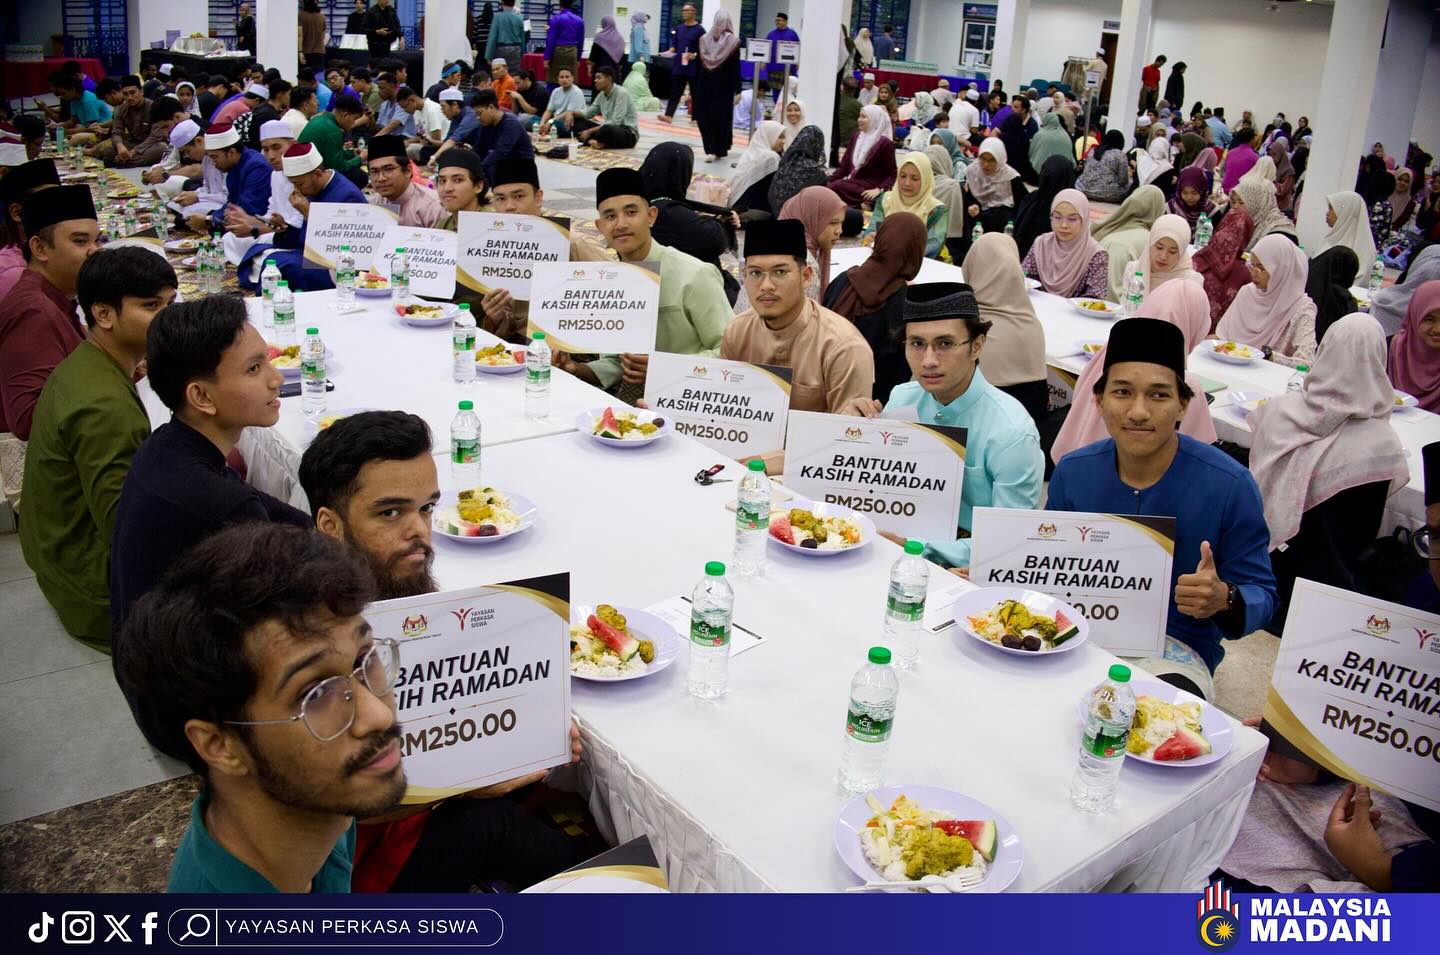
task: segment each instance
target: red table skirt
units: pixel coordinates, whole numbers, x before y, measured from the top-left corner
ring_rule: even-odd
[[[541,52],[522,54],[522,68],[529,71],[538,79],[548,82],[545,58]],[[578,62],[578,75],[575,80],[576,84],[588,88],[591,84],[588,61],[582,57]]]
[[[105,70],[97,58],[47,58],[40,61],[18,62],[6,60],[0,63],[0,87],[8,98],[43,94],[51,91],[47,77],[71,59],[75,59],[84,73],[97,81],[106,77]]]
[[[920,91],[928,92],[936,88],[938,84],[938,76],[899,72],[877,69],[869,69],[861,72],[874,74],[877,85],[887,83],[893,79],[897,84],[897,94],[902,97],[910,98]]]

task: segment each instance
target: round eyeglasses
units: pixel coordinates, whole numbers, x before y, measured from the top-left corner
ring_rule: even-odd
[[[348,731],[354,721],[356,709],[353,683],[358,675],[371,693],[377,697],[384,697],[393,691],[399,668],[400,655],[398,641],[391,639],[377,639],[349,676],[332,676],[315,685],[301,701],[298,713],[285,719],[263,720],[225,720],[230,725],[278,725],[302,722],[310,733],[319,741],[331,741]]]

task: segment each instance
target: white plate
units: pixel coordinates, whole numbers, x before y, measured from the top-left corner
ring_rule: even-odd
[[[574,420],[576,429],[587,435],[593,440],[607,447],[628,450],[646,446],[666,436],[673,428],[672,421],[647,410],[630,408],[624,405],[608,406],[618,412],[623,411],[632,413],[640,423],[650,422],[657,418],[663,419],[663,423],[654,434],[637,439],[627,440],[604,437],[593,433],[595,425],[607,408],[598,408],[578,414]]]
[[[441,316],[431,318],[402,315],[396,306],[397,316],[404,324],[416,327],[433,327],[452,324],[459,310],[457,304],[445,302],[415,302],[411,304],[439,306],[443,311]]]
[[[509,501],[510,509],[520,517],[520,526],[510,533],[484,537],[473,537],[451,534],[442,529],[437,522],[439,512],[454,506],[457,500],[457,492],[444,492],[434,512],[438,516],[432,518],[432,530],[435,535],[466,544],[492,544],[511,539],[533,526],[538,515],[538,510],[535,504],[523,496],[498,489]]]
[[[388,297],[392,294],[387,280],[387,285],[382,288],[362,288],[357,286],[355,292],[357,297],[368,298],[377,298]]]
[[[1351,295],[1362,310],[1368,310],[1370,304],[1371,296],[1369,288],[1367,287],[1354,286],[1349,289]]]
[[[277,367],[286,381],[291,381],[298,380],[301,375],[301,366],[297,365],[294,367]],[[327,346],[325,352],[325,360],[328,366],[329,361],[334,356],[332,350]]]
[[[1026,276],[1024,280],[1027,290],[1042,290],[1043,287],[1041,282],[1037,279]]]
[[[1218,340],[1207,340],[1204,347],[1212,357],[1221,362],[1238,365],[1249,365],[1264,359],[1261,349],[1252,345],[1247,345],[1239,343],[1235,343],[1248,350],[1248,354],[1241,354],[1223,353],[1216,350],[1218,346],[1226,343]]]
[[[1074,309],[1081,314],[1092,318],[1103,319],[1112,319],[1120,317],[1120,308],[1118,304],[1085,297],[1067,299]],[[1084,307],[1085,302],[1100,302],[1106,306],[1106,311],[1102,312]]]
[[[879,788],[869,793],[886,808],[903,793],[923,808],[954,813],[954,818],[964,820],[994,820],[997,829],[995,858],[988,866],[984,880],[971,892],[996,893],[1006,890],[1019,876],[1024,861],[1024,851],[1020,838],[1011,824],[987,805],[973,798],[951,790],[924,785]],[[880,880],[884,876],[866,859],[860,840],[860,832],[874,814],[862,796],[857,796],[843,806],[834,826],[835,847],[847,867],[864,881]],[[905,887],[899,887],[891,891],[911,891]]]
[[[174,239],[164,242],[163,246],[167,251],[176,252],[196,252],[199,246],[198,240],[190,239]]]
[[[1418,399],[1410,394],[1396,390],[1394,394],[1396,401],[1395,410],[1416,408],[1419,406]]]
[[[331,426],[339,420],[359,413],[379,410],[371,407],[347,407],[328,412],[315,418],[307,417],[305,423],[307,432],[312,439],[322,431],[329,428],[320,428],[320,422],[327,418],[333,418],[337,420]]]
[[[1224,714],[1201,698],[1172,685],[1156,681],[1131,682],[1135,696],[1148,695],[1169,703],[1200,702],[1202,706],[1201,717],[1202,731],[1213,748],[1211,753],[1189,760],[1161,761],[1127,752],[1125,757],[1145,764],[1167,767],[1186,767],[1190,768],[1209,765],[1222,759],[1233,748],[1233,729]],[[1088,696],[1082,696],[1076,705],[1082,732],[1088,716]]]
[[[510,375],[522,372],[526,368],[524,363],[504,365],[488,365],[478,361],[475,366],[477,373],[492,375]],[[522,350],[525,346],[506,342],[507,346],[512,354],[517,350]]]
[[[1087,361],[1093,359],[1099,352],[1105,348],[1107,342],[1098,340],[1085,340],[1077,343],[1080,350],[1080,356]]]
[[[1043,593],[1019,587],[989,587],[973,590],[961,595],[954,603],[952,613],[957,629],[983,645],[999,652],[1031,658],[1040,658],[1073,650],[1087,641],[1089,628],[1087,619],[1068,603]],[[1068,619],[1078,626],[1078,633],[1054,649],[1034,651],[1015,649],[991,642],[974,631],[969,624],[969,616],[984,614],[1006,599],[1017,600],[1025,605],[1029,610],[1053,617],[1057,610],[1064,612]]]
[[[787,551],[807,557],[834,557],[854,552],[868,545],[877,533],[873,521],[865,515],[841,505],[825,503],[815,503],[800,499],[795,499],[782,509],[786,513],[792,509],[801,509],[811,511],[819,518],[838,517],[849,519],[859,525],[861,533],[861,542],[842,549],[806,548],[802,546],[785,543],[767,532],[767,539],[774,545]]]
[[[180,263],[184,268],[194,269],[196,268],[197,256],[192,255],[182,259]]]
[[[1235,391],[1230,393],[1230,400],[1229,405],[1235,409],[1242,417],[1249,418],[1260,405],[1272,400],[1278,396],[1267,392],[1255,391]]]
[[[621,682],[651,676],[663,670],[676,660],[684,648],[684,641],[672,627],[659,618],[642,610],[615,605],[616,610],[626,618],[627,628],[636,639],[650,639],[655,645],[655,655],[644,671],[621,674],[611,677],[582,674],[572,671],[571,677],[596,682]],[[585,605],[573,605],[572,609],[573,623],[583,625],[586,619],[593,611],[593,607]]]

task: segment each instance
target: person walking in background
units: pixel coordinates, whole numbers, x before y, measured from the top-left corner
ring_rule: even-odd
[[[569,69],[574,77],[577,72],[579,51],[584,37],[584,20],[573,12],[573,0],[558,0],[559,8],[551,18],[547,30],[545,55],[548,82],[553,85],[557,83],[560,69]]]
[[[696,75],[692,101],[692,111],[700,128],[707,162],[726,156],[732,143],[731,107],[740,87],[739,44],[730,13],[722,9],[715,13],[711,30],[698,41],[701,69]]]
[[[639,12],[631,15],[631,24],[629,40],[630,48],[630,60],[632,64],[648,62],[652,52],[646,26],[650,18],[650,13]]]
[[[527,36],[524,20],[515,10],[515,0],[501,0],[501,11],[494,16],[486,44],[484,60],[492,63],[497,58],[504,59],[511,74],[518,73],[521,67],[521,58]]]
[[[320,8],[318,0],[305,0],[303,7],[298,16],[300,32],[300,54],[303,59],[306,73],[312,74],[323,66],[326,46],[329,38],[327,22]]]
[[[628,64],[625,53],[625,40],[618,30],[613,16],[602,16],[600,29],[594,36],[588,59],[592,72],[602,66],[609,66],[618,78],[626,76]]]
[[[1173,66],[1165,87],[1164,98],[1169,104],[1170,108],[1178,113],[1182,112],[1185,99],[1185,84],[1184,77],[1187,67],[1186,62],[1180,61]]]
[[[874,58],[877,63],[882,60],[891,60],[896,59],[897,45],[893,35],[893,26],[887,23],[883,29],[882,35],[873,39]]]
[[[367,12],[367,5],[366,0],[355,0],[354,9],[346,19],[345,34],[365,34],[365,20]]]
[[[693,97],[697,68],[694,62],[699,56],[699,44],[706,31],[697,19],[697,6],[693,3],[685,3],[682,9],[682,22],[672,30],[670,48],[664,52],[674,57],[671,78],[671,94],[665,110],[657,119],[670,124],[688,83]]]
[[[1142,69],[1142,86],[1139,103],[1139,110],[1143,112],[1156,107],[1158,98],[1161,75],[1161,67],[1168,61],[1164,54],[1157,56],[1153,62]]]
[[[243,3],[239,6],[236,24],[237,49],[243,50],[249,53],[252,57],[256,55],[256,25],[249,3]]]

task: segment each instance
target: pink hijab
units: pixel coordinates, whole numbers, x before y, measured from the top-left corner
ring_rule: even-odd
[[[1269,273],[1268,289],[1262,291],[1254,282],[1242,287],[1218,324],[1216,332],[1220,338],[1246,344],[1274,347],[1282,341],[1295,311],[1307,300],[1305,288],[1308,275],[1308,261],[1297,245],[1284,235],[1272,234],[1264,237],[1254,247],[1253,256],[1259,259]]]
[[[1419,327],[1424,316],[1440,309],[1440,280],[1431,280],[1420,285],[1411,297],[1403,324],[1391,341],[1388,365],[1389,377],[1395,388],[1413,395],[1419,402],[1420,407],[1428,411],[1440,413],[1440,350],[1432,348],[1424,342]],[[1329,339],[1328,331],[1324,339]]]
[[[1343,490],[1388,479],[1391,495],[1404,487],[1411,479],[1405,451],[1390,422],[1394,392],[1384,373],[1385,351],[1384,333],[1379,324],[1368,315],[1353,312],[1334,323],[1322,339],[1313,370],[1305,378],[1302,392],[1283,395],[1259,407],[1252,418],[1254,437],[1249,467],[1260,489],[1272,551],[1298,534],[1304,512],[1325,502]]]
[[[1192,237],[1190,226],[1184,217],[1173,213],[1167,213],[1157,218],[1151,228],[1149,237],[1138,264],[1144,280],[1147,294],[1152,293],[1162,285],[1173,279],[1184,279],[1203,284],[1203,278],[1194,269],[1188,247]],[[1180,256],[1170,271],[1152,275],[1150,247],[1163,238],[1170,238],[1177,246]]]
[[[1054,196],[1050,206],[1052,215],[1059,204],[1067,203],[1073,206],[1081,219],[1081,235],[1068,243],[1062,242],[1052,230],[1042,233],[1033,243],[1031,252],[1035,255],[1038,276],[1045,290],[1063,296],[1070,296],[1074,293],[1094,256],[1103,250],[1101,244],[1089,233],[1090,211],[1088,200],[1078,189],[1063,189]]]
[[[778,219],[798,219],[804,226],[808,251],[814,256],[820,271],[819,284],[822,294],[828,288],[830,279],[830,251],[818,248],[817,239],[829,226],[831,220],[845,210],[845,202],[832,190],[823,186],[808,186],[793,196],[780,208]]]
[[[1184,334],[1188,355],[1208,336],[1210,319],[1208,301],[1202,288],[1197,284],[1187,281],[1166,283],[1143,302],[1140,311],[1142,316],[1161,319],[1179,327]],[[1094,399],[1093,387],[1104,368],[1105,349],[1101,349],[1088,364],[1077,380],[1068,414],[1051,450],[1052,460],[1057,463],[1069,452],[1108,437],[1108,432]],[[1195,393],[1180,424],[1179,432],[1205,444],[1215,443],[1217,436],[1203,389],[1196,377],[1187,373],[1186,381]]]

